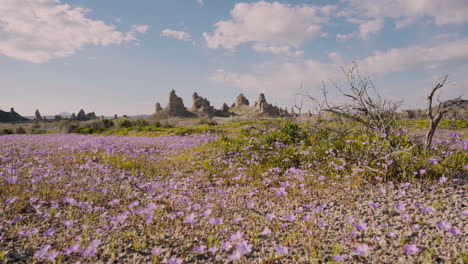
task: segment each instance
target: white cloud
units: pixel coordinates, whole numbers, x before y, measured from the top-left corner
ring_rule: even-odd
[[[257,92],[266,92],[273,97],[280,98],[291,98],[298,90],[301,83],[307,88],[319,89],[322,81],[333,80],[340,82],[343,76],[339,66],[351,63],[344,61],[339,53],[332,52],[327,55],[333,63],[326,63],[314,60],[299,60],[284,62],[267,62],[255,65],[249,73],[237,73],[224,70],[219,70],[211,76],[210,80],[222,83],[248,91]],[[370,56],[356,60],[362,73],[368,76],[379,76],[394,72],[400,72],[408,70],[427,70],[431,72],[440,68],[461,65],[468,65],[468,38],[431,45],[409,47],[376,52]]]
[[[459,64],[468,64],[468,37],[456,40],[448,41],[434,45],[419,46],[415,46],[403,48],[396,48],[385,51],[376,51],[373,55],[357,61],[361,68],[372,74],[381,74],[412,69],[434,69],[439,68],[442,66],[447,66]]]
[[[252,47],[255,51],[260,52],[267,53],[271,53],[277,55],[295,56],[299,56],[303,55],[304,52],[301,50],[295,50],[295,51],[289,46],[272,46],[262,43],[257,43],[252,46]]]
[[[437,40],[446,39],[453,39],[461,37],[459,33],[442,33],[440,34],[435,35],[434,34],[433,39]]]
[[[184,41],[189,41],[191,40],[191,36],[189,33],[182,31],[177,31],[168,29],[164,29],[166,30],[161,31],[162,35],[164,36],[173,38]]]
[[[147,25],[134,25],[133,28],[136,32],[143,34],[147,32],[149,28],[149,26]]]
[[[354,33],[349,33],[347,34],[337,34],[336,36],[336,40],[341,41],[345,41],[350,39],[354,37]]]
[[[363,19],[351,17],[350,17],[346,19],[347,21],[359,25],[359,35],[361,39],[368,39],[370,35],[378,33],[384,26],[384,20],[382,19]],[[351,38],[355,35],[354,33],[350,33],[345,35],[338,34],[337,36],[337,40],[347,40]]]
[[[373,20],[367,21],[365,23],[361,23],[359,27],[359,31],[361,39],[368,39],[369,36],[378,32],[383,28],[384,24],[384,23],[383,19],[377,19]]]
[[[196,0],[198,5],[201,6],[205,5],[204,4],[204,0]]]
[[[294,6],[277,2],[271,2],[261,1],[254,3],[237,3],[230,12],[231,20],[226,20],[220,21],[215,24],[215,32],[203,34],[208,47],[212,49],[222,48],[234,51],[239,44],[248,43],[260,43],[270,46],[286,46],[298,48],[306,41],[321,35],[321,26],[327,22],[329,17],[336,7],[328,5],[329,6],[318,7],[307,5]]]
[[[37,63],[47,62],[52,59],[70,56],[89,45],[96,45],[107,46],[113,44],[121,44],[127,42],[137,42],[136,33],[143,33],[145,25],[136,26],[130,31],[125,33],[117,31],[114,25],[109,25],[102,21],[90,19],[85,16],[91,10],[63,4],[58,0],[0,0],[0,53],[10,57]]]
[[[337,52],[331,52],[329,53],[328,54],[328,58],[335,64],[340,65],[340,66],[344,64],[344,60],[342,58],[341,54]]]
[[[396,27],[403,27],[416,21],[427,17],[432,19],[438,26],[453,24],[464,24],[468,22],[468,5],[466,0],[377,0],[346,0],[354,10],[354,15],[358,14],[365,17],[377,19],[390,18],[396,19]]]
[[[314,60],[300,60],[302,61],[279,63],[267,63],[256,65],[251,73],[235,73],[222,70],[216,71],[210,78],[210,80],[239,88],[251,92],[264,92],[273,98],[293,98],[295,94],[299,91],[301,84],[306,88],[316,87],[320,87],[322,80],[327,80],[337,75],[339,69],[333,65],[324,63]]]

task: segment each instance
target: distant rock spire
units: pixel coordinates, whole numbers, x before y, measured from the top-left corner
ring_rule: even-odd
[[[241,93],[241,94],[238,95],[240,96],[237,96],[235,104],[236,107],[243,106],[248,106],[249,104],[249,102],[247,98]]]
[[[43,119],[38,109],[36,109],[35,114],[35,119],[38,121],[43,121]]]

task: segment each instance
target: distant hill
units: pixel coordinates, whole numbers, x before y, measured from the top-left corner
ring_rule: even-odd
[[[65,117],[66,118],[71,116],[73,114],[66,112],[60,112],[62,113],[58,113],[57,115],[63,117]]]
[[[14,111],[14,108],[11,108],[10,112],[7,112],[0,110],[0,123],[9,123],[22,122],[26,122],[30,121],[30,120],[20,115]]]

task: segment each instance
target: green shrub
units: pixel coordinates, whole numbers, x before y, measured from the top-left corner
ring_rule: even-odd
[[[210,118],[210,119],[205,118],[201,118],[199,122],[199,125],[205,125],[214,126],[218,125],[216,121]]]
[[[123,119],[118,119],[116,122],[117,129],[118,128],[128,128],[134,126],[134,124],[130,119],[126,118],[121,118]]]
[[[0,131],[1,136],[2,135],[9,135],[14,134],[14,131],[13,130],[9,128],[6,128]]]
[[[16,134],[26,134],[26,130],[22,127],[18,127],[15,131]]]

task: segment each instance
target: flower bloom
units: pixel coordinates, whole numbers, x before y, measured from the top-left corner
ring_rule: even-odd
[[[75,243],[65,250],[63,252],[64,255],[69,255],[74,252],[76,252],[79,248],[80,247],[80,243]]]
[[[287,216],[286,214],[285,220],[289,222],[293,222],[295,219],[295,215],[293,214],[288,214]]]
[[[358,244],[354,250],[354,253],[361,256],[366,256],[368,254],[369,250],[369,246],[366,244]]]
[[[229,254],[228,260],[231,261],[235,261],[239,260],[242,256],[242,254],[239,250],[235,250],[230,256]]]
[[[279,244],[275,247],[275,251],[281,256],[287,255],[288,253],[288,248],[285,246],[279,245]]]
[[[181,264],[182,262],[182,260],[180,258],[172,257],[166,260],[167,264]]]
[[[265,217],[267,219],[265,220],[272,221],[276,216],[275,215],[271,213],[267,213]]]
[[[242,241],[240,241],[236,246],[236,250],[241,252],[241,254],[245,254],[251,252],[252,246],[253,245],[248,244],[248,242],[244,240]]]
[[[238,231],[236,233],[231,235],[230,237],[230,241],[232,242],[239,241],[242,239],[243,233],[244,232]]]
[[[161,251],[161,248],[154,248],[151,252],[152,255],[159,255]]]
[[[196,223],[196,215],[194,213],[190,213],[189,215],[185,217],[184,222],[185,223],[193,224]]]
[[[6,199],[5,203],[6,202],[9,206],[10,205],[19,199],[17,197],[13,197],[13,198]]]
[[[206,248],[206,246],[204,245],[199,245],[194,247],[194,251],[197,253],[201,253],[200,254],[204,252]]]
[[[404,212],[406,209],[406,205],[402,203],[398,202],[400,203],[395,204],[397,205],[395,206],[397,211],[400,212]]]
[[[441,184],[442,184],[446,182],[447,180],[448,179],[444,176],[441,176],[438,181],[440,185]]]
[[[35,253],[34,258],[38,259],[42,259],[46,255],[48,251],[51,246],[52,245],[46,245],[40,249]]]
[[[232,247],[231,243],[228,241],[223,241],[219,244],[221,244],[221,249],[225,251],[229,251]]]
[[[217,252],[219,250],[218,247],[214,246],[213,246],[209,248],[208,251],[213,254]]]
[[[101,241],[102,240],[93,240],[88,246],[86,249],[81,252],[83,256],[87,257],[91,257],[95,255],[96,254],[96,250],[99,245],[100,245]]]
[[[64,223],[65,226],[70,228],[71,227],[73,226],[73,221],[71,220],[65,220]]]
[[[356,224],[353,226],[357,229],[355,230],[362,231],[364,230],[367,229],[367,224],[364,222],[360,222]]]
[[[427,213],[432,213],[436,211],[434,207],[430,206],[426,206],[428,207],[424,207],[422,210],[422,212]]]
[[[341,255],[341,254],[337,254],[333,256],[332,259],[336,262],[344,262],[345,260],[344,256]]]
[[[405,254],[410,255],[415,255],[419,250],[419,248],[415,245],[417,244],[407,244],[405,247],[404,252]]]
[[[455,228],[454,226],[450,228],[449,231],[452,235],[458,236],[462,234],[461,233],[460,231],[456,226]]]
[[[261,235],[266,235],[264,236],[271,234],[271,230],[267,225],[262,232]]]
[[[447,221],[439,221],[438,223],[437,221],[437,226],[442,230],[446,230],[450,229],[451,225],[451,223]]]

